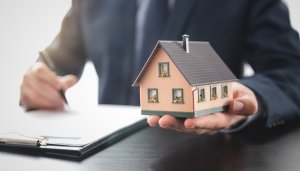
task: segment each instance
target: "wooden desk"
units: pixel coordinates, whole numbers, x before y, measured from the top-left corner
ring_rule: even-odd
[[[137,171],[146,170],[194,170],[213,171],[217,170],[228,171],[253,170],[266,170],[275,171],[300,170],[300,128],[294,127],[277,129],[266,135],[257,135],[253,137],[245,136],[218,134],[211,136],[206,135],[200,136],[180,133],[173,131],[147,127],[119,142],[81,161],[72,161],[63,159],[59,159],[9,152],[0,150],[0,171],[13,170],[43,170],[80,170],[89,171],[110,170],[108,171],[123,170]]]

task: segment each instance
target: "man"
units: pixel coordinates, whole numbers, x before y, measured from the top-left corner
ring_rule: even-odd
[[[149,125],[175,129],[180,131],[202,133],[212,133],[229,127],[231,132],[237,129],[247,128],[249,129],[282,125],[299,119],[300,111],[300,53],[299,37],[296,31],[291,28],[287,7],[279,0],[243,0],[239,1],[177,0],[104,0],[100,1],[94,0],[84,1],[74,0],[71,9],[64,19],[60,33],[48,48],[41,52],[37,63],[33,65],[25,75],[21,87],[21,105],[30,108],[41,108],[58,109],[63,107],[63,101],[59,93],[61,89],[66,90],[73,85],[81,74],[84,65],[87,60],[91,60],[94,64],[99,78],[99,104],[116,104],[139,105],[139,95],[137,89],[132,88],[131,84],[147,58],[158,39],[173,40],[179,40],[183,33],[191,35],[191,39],[197,41],[209,41],[237,77],[242,79],[233,85],[234,98],[229,112],[213,114],[183,121],[167,115],[162,117],[154,116],[147,117]],[[245,62],[249,63],[255,71],[255,75],[248,78],[242,78],[242,67]]]

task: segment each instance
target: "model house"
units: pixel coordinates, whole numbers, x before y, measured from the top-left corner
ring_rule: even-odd
[[[158,41],[152,53],[133,84],[133,86],[140,86],[140,103],[143,116],[144,115],[158,115],[160,116],[168,114],[177,117],[196,117],[217,112],[229,110],[229,102],[233,99],[231,82],[237,80],[234,75],[214,50],[208,42],[203,42],[189,41],[189,35],[183,35],[183,41]]]

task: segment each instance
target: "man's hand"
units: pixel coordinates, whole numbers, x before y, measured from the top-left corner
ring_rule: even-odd
[[[64,105],[64,102],[59,92],[61,90],[66,90],[74,85],[77,81],[77,77],[73,75],[67,75],[63,77],[58,76],[47,66],[43,63],[39,62],[30,67],[30,68],[23,77],[22,83],[20,87],[20,99],[21,105],[28,108],[41,109],[62,109]]]
[[[163,128],[169,128],[174,129],[178,131],[185,132],[194,132],[200,134],[206,133],[213,134],[219,131],[220,129],[229,128],[239,122],[246,119],[250,115],[252,115],[256,113],[258,109],[258,103],[255,95],[252,90],[245,86],[239,83],[235,82],[232,84],[233,94],[233,100],[230,105],[230,109],[228,112],[216,113],[195,118],[187,119],[183,121],[169,115],[161,116],[163,117],[155,116],[148,116],[148,124],[151,126],[159,126]]]

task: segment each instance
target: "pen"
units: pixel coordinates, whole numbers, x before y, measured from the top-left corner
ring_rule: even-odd
[[[51,59],[49,54],[45,51],[41,51],[40,53],[39,51],[39,54],[43,61],[51,70],[55,72],[56,70],[56,69],[55,65]],[[68,102],[65,96],[65,91],[62,89],[60,89],[59,92],[62,98],[67,105],[68,103]]]
[[[67,105],[68,103],[68,102],[66,98],[65,93],[63,89],[60,89],[59,92],[62,98]]]

